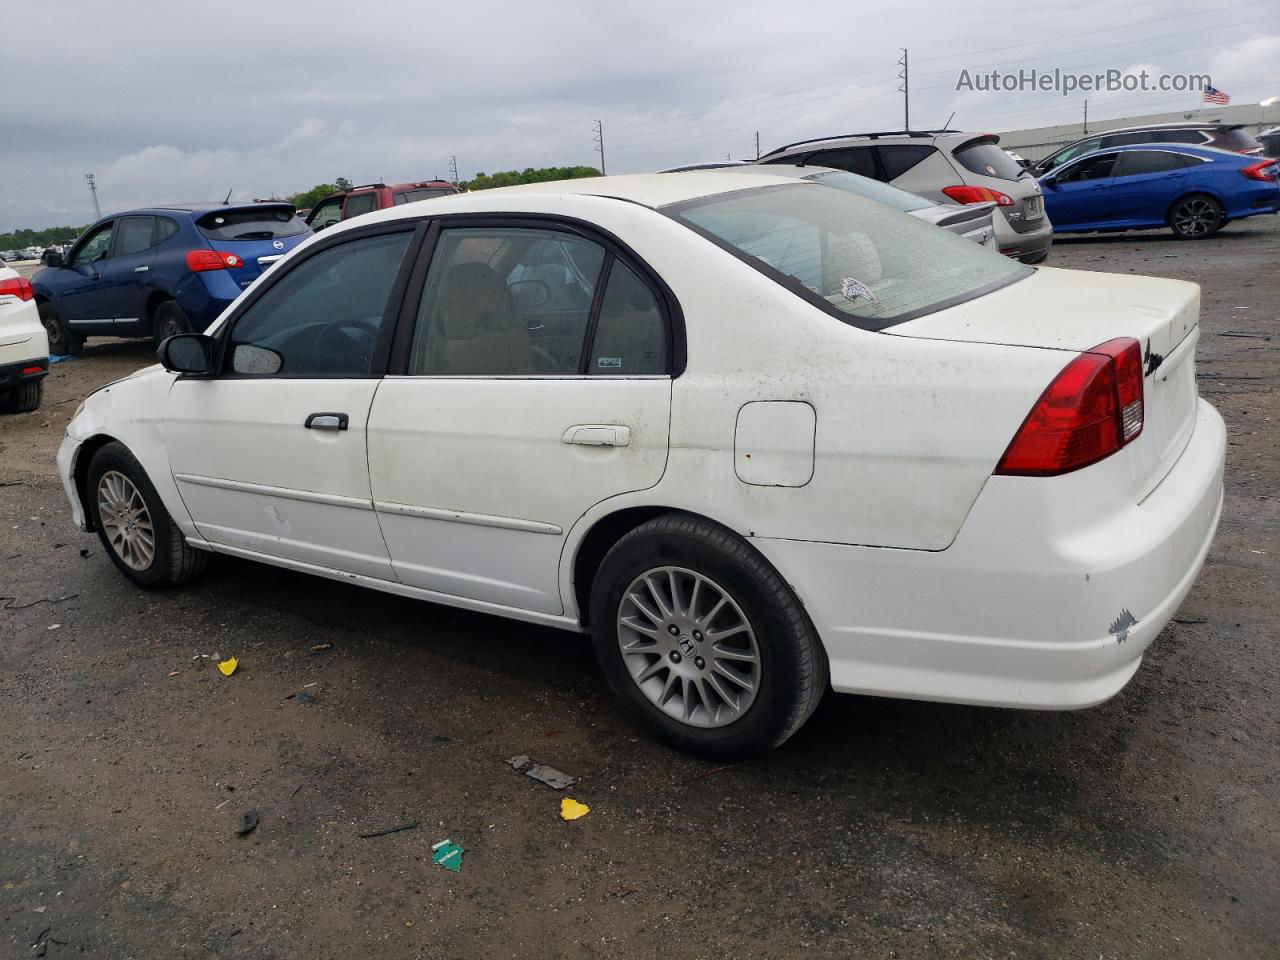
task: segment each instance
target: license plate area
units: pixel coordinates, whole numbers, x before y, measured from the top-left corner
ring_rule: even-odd
[[[1035,220],[1043,217],[1043,204],[1041,195],[1027,198],[1024,202],[1023,212],[1026,220]]]

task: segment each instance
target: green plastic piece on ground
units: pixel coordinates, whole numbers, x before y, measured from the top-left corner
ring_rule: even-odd
[[[449,839],[445,839],[432,846],[433,854],[432,859],[434,863],[453,872],[460,872],[462,857],[464,850],[461,846],[455,844]]]

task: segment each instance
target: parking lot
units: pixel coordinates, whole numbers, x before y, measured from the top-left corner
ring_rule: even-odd
[[[48,955],[206,957],[780,957],[1275,957],[1280,950],[1280,773],[1277,651],[1280,447],[1276,444],[1280,217],[1256,217],[1192,244],[1162,233],[1058,240],[1048,265],[1195,280],[1203,286],[1200,391],[1222,412],[1230,430],[1224,515],[1203,575],[1131,684],[1109,703],[1080,713],[1031,713],[834,695],[783,750],[731,767],[696,761],[639,736],[606,690],[586,638],[434,606],[224,557],[191,589],[146,594],[114,570],[96,537],[74,530],[53,459],[65,425],[86,393],[155,360],[148,341],[91,340],[82,357],[52,368],[41,410],[0,420],[0,639],[0,944],[18,957],[48,927]],[[578,777],[567,793],[591,808],[582,820],[560,820],[561,795],[506,765],[524,753]],[[448,837],[466,849],[457,874],[432,864],[432,845]],[[238,657],[238,672],[222,677],[211,656]],[[248,810],[260,817],[253,833],[236,835]]]

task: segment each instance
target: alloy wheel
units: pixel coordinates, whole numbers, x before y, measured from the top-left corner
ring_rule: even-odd
[[[110,470],[103,474],[98,484],[97,497],[100,521],[109,543],[121,560],[133,570],[144,571],[150,567],[155,555],[155,536],[151,518],[141,494],[135,484],[120,471]]]
[[[754,702],[760,687],[762,672],[760,651],[753,628],[743,611],[724,587],[697,571],[675,566],[660,566],[641,573],[624,591],[617,615],[617,634],[623,660],[629,674],[649,702],[674,720],[700,728],[721,728],[741,718]]]
[[[1210,201],[1193,197],[1181,203],[1174,212],[1173,221],[1175,228],[1183,235],[1193,237],[1206,235],[1217,225],[1218,211]]]

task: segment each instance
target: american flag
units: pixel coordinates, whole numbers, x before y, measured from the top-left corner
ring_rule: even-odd
[[[1203,97],[1203,102],[1221,105],[1227,105],[1230,101],[1230,97],[1224,92],[1212,86],[1208,86],[1204,88]]]

